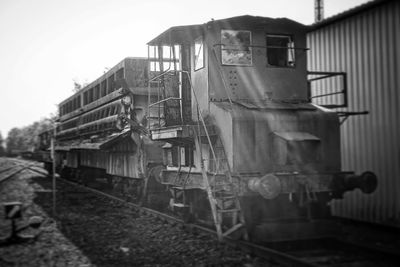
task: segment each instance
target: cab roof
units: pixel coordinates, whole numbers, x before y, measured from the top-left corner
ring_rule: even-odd
[[[292,20],[285,18],[273,18],[257,16],[243,15],[245,16],[240,16],[217,20],[212,20],[204,24],[190,25],[182,26],[178,26],[172,27],[162,33],[147,43],[149,45],[170,45],[180,43],[184,43],[197,37],[202,34],[208,29],[215,26],[217,27],[232,28],[245,28],[252,29],[263,28],[267,26],[272,27],[276,26],[289,25],[294,28],[306,31],[309,27],[302,24]]]

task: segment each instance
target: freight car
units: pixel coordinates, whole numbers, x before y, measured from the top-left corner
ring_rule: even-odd
[[[264,17],[242,16],[219,20],[213,20],[205,24],[173,27],[148,42],[148,59],[127,58],[98,79],[61,103],[56,148],[59,168],[62,175],[84,181],[97,177],[105,177],[112,188],[123,191],[126,195],[138,201],[150,200],[152,196],[159,196],[162,206],[168,206],[185,219],[214,225],[220,237],[231,235],[246,237],[254,234],[255,226],[261,222],[273,222],[296,220],[309,220],[330,216],[329,201],[342,197],[344,192],[358,188],[365,193],[372,193],[377,185],[377,178],[370,171],[359,175],[341,170],[340,145],[340,120],[335,111],[311,103],[306,66],[306,26],[285,18],[274,19]]]
[[[147,86],[148,65],[146,58],[126,58],[119,63],[99,78],[59,104],[59,119],[57,129],[55,150],[56,170],[64,177],[74,179],[83,183],[87,183],[101,177],[116,192],[137,201],[143,196],[143,188],[148,185],[149,180],[143,177],[154,177],[162,164],[161,146],[165,143],[150,140],[147,136],[147,129],[143,126],[153,122],[149,116],[145,116],[148,100],[154,101],[152,91]]]

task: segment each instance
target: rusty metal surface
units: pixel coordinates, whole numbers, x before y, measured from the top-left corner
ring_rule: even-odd
[[[399,140],[400,132],[400,112],[399,103],[400,99],[399,88],[400,82],[399,69],[400,55],[399,51],[400,43],[400,1],[383,1],[382,5],[377,5],[372,8],[314,30],[308,33],[308,47],[310,47],[308,66],[308,70],[347,72],[348,84],[348,106],[347,111],[369,111],[369,115],[351,117],[342,124],[341,131],[342,166],[344,170],[353,170],[357,172],[368,170],[375,172],[378,177],[378,188],[373,194],[369,195],[362,194],[359,190],[345,194],[344,199],[333,203],[332,207],[334,215],[400,226],[400,196],[398,192],[400,188],[400,144]],[[335,86],[335,82],[325,84],[326,88],[330,86]]]
[[[321,172],[340,170],[340,155],[337,148],[339,144],[339,123],[336,114],[332,112],[326,112],[322,109],[310,110],[262,110],[248,109],[240,105],[235,104],[230,112],[226,105],[216,102],[212,102],[211,107],[211,113],[215,115],[216,120],[221,138],[226,150],[227,157],[231,165],[233,171],[241,173],[252,173],[257,172],[263,175],[270,172],[295,171],[301,171],[310,170]],[[320,161],[311,160],[305,164],[299,161],[293,162],[286,162],[287,156],[286,143],[278,144],[279,140],[271,138],[273,132],[303,132],[320,138],[320,145],[316,148]],[[277,153],[280,153],[285,160],[279,162]],[[311,151],[311,146],[308,151]]]

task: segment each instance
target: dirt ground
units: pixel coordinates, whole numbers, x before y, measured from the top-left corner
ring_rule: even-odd
[[[239,250],[224,245],[217,242],[214,237],[204,233],[192,233],[182,230],[181,226],[168,223],[152,217],[141,215],[131,208],[115,202],[89,194],[60,182],[57,187],[57,198],[56,213],[54,217],[52,206],[51,179],[30,171],[24,171],[19,174],[18,178],[10,180],[0,188],[0,203],[12,201],[22,201],[23,218],[18,221],[18,228],[28,224],[30,218],[34,217],[42,223],[38,228],[30,227],[20,233],[22,235],[35,235],[34,239],[16,244],[0,243],[0,266],[177,266],[273,266],[261,259],[253,257]],[[0,210],[0,236],[4,239],[11,231],[11,224],[9,220],[4,219],[4,208]]]
[[[2,242],[0,246],[0,266],[84,266],[89,264],[90,260],[71,242],[59,231],[57,222],[48,216],[47,212],[34,202],[35,194],[35,190],[31,183],[33,177],[37,177],[38,174],[27,170],[20,173],[17,178],[13,178],[0,186],[0,203],[18,201],[22,203],[22,218],[17,221],[17,228],[22,227],[28,224],[31,217],[36,216],[42,221],[39,228],[30,227],[20,232],[20,236],[36,236],[32,239],[18,243],[6,243]],[[4,208],[0,208],[0,234],[2,241],[11,234],[11,221],[5,219]]]

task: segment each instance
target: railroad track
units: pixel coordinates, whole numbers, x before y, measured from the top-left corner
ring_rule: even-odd
[[[36,172],[41,172],[32,167],[38,167],[38,163],[37,162],[33,162],[17,159],[6,159],[5,161],[3,158],[1,162],[3,166],[0,169],[0,184],[8,180],[17,174],[26,169],[29,169]]]
[[[252,254],[283,266],[333,266],[337,267],[342,266],[397,266],[400,261],[400,252],[362,244],[346,242],[335,238],[328,238],[297,240],[286,241],[257,244],[241,240],[235,240],[226,236],[223,241],[227,244],[234,247],[238,247],[248,253]],[[59,177],[60,181],[79,187],[96,194],[123,203],[140,211],[140,213],[154,216],[172,223],[178,223],[191,230],[195,229],[217,235],[216,231],[211,229],[194,224],[186,224],[183,220],[156,210],[141,206],[121,198],[87,186],[85,186]]]
[[[16,166],[12,166],[4,168],[0,170],[0,184],[3,183],[11,178],[20,172],[29,167],[30,166],[22,166],[18,165]]]

